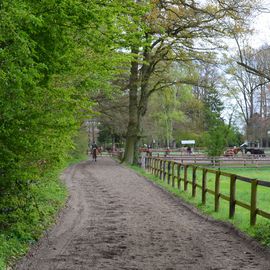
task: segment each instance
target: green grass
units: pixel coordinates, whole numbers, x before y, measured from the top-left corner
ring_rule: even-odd
[[[221,171],[248,177],[249,178],[255,178],[267,181],[267,176],[270,182],[270,169],[268,168],[261,169],[247,168],[246,169],[242,168],[238,169],[234,168],[228,169],[222,169]],[[257,207],[260,209],[270,213],[270,188],[266,187],[258,186],[257,195]],[[251,184],[238,180],[237,179],[236,186],[236,199],[248,204],[250,204],[251,190]],[[229,196],[230,190],[230,181],[229,177],[221,176],[220,183],[220,192],[225,195]],[[207,187],[214,191],[215,187],[215,174],[211,173],[207,173]],[[198,169],[197,174],[197,181],[201,186],[202,175],[202,171]],[[192,169],[191,166],[188,170],[188,179],[191,181]],[[245,211],[249,212],[248,210],[242,209]],[[208,195],[209,197],[213,195]]]
[[[265,168],[228,168],[220,169],[223,171],[235,174],[252,178],[256,178],[260,180],[270,181],[270,168],[263,167]]]
[[[220,208],[219,212],[214,212],[214,196],[208,193],[207,196],[206,205],[202,205],[201,200],[201,189],[197,188],[197,194],[195,198],[192,197],[191,192],[191,185],[188,185],[188,192],[183,191],[183,182],[181,182],[181,190],[174,188],[170,185],[149,173],[138,167],[132,166],[131,168],[161,186],[175,195],[196,206],[204,213],[210,215],[216,219],[230,222],[236,227],[242,231],[259,240],[262,244],[270,247],[270,220],[264,218],[257,215],[257,222],[256,226],[250,227],[250,211],[236,205],[235,216],[233,219],[229,219],[229,202],[222,199],[220,199]],[[250,168],[244,169],[233,168],[231,169],[224,169],[224,171],[235,174],[252,178],[257,178],[261,180],[270,180],[270,169],[254,169]],[[270,213],[270,188],[262,187],[258,186],[257,207],[260,209]],[[242,181],[237,181],[236,188],[236,199],[249,204],[250,202],[250,184]],[[225,195],[229,195],[230,185],[230,181],[228,177],[223,177],[222,175],[221,179],[220,192]],[[207,188],[214,190],[215,182],[215,175],[208,173],[207,176]],[[202,175],[200,169],[197,172],[197,183],[201,184]],[[192,172],[190,167],[188,171],[188,180],[191,181]],[[181,177],[183,177],[183,171],[181,171]]]

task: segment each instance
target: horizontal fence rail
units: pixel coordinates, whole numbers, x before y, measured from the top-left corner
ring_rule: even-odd
[[[173,155],[169,155],[165,157],[153,156],[151,157],[156,158],[160,158],[168,160],[176,161],[181,163],[190,164],[200,165],[204,166],[223,167],[257,167],[270,167],[270,157],[263,157],[254,155],[245,157],[215,157],[211,158],[207,156],[203,155],[185,155],[181,156]]]
[[[172,152],[187,153],[187,151],[186,147],[182,147],[178,148],[149,148],[152,153],[153,152]],[[206,152],[207,148],[205,147],[194,147],[192,148],[193,152]],[[252,147],[255,149],[260,149],[264,151],[266,153],[270,153],[270,148],[268,147]],[[148,148],[140,148],[141,151],[148,149]]]
[[[237,205],[250,211],[250,225],[252,226],[256,224],[257,215],[261,216],[267,219],[270,219],[270,213],[258,208],[257,203],[258,186],[269,188],[269,195],[270,193],[270,182],[254,179],[212,169],[201,167],[191,164],[185,164],[169,160],[150,157],[146,157],[143,166],[148,171],[174,187],[176,187],[180,190],[188,191],[188,186],[191,186],[192,197],[196,197],[199,188],[201,191],[201,201],[204,206],[206,203],[208,193],[214,196],[214,210],[218,213],[220,206],[220,198],[229,202],[229,218],[232,219],[235,215],[235,209]],[[237,188],[236,188],[238,180],[239,181],[245,182],[250,184],[250,199],[249,203],[244,202],[239,200],[236,195]],[[221,176],[227,177],[229,182],[229,190],[228,194],[221,193],[220,184],[221,186]],[[208,186],[207,177],[210,173],[214,176],[214,189],[210,189]],[[198,183],[198,172],[201,171],[201,184]],[[188,170],[192,171],[191,177],[188,176]],[[269,206],[270,204],[270,195],[269,197]]]

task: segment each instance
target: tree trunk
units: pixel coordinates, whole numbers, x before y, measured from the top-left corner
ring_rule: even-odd
[[[149,53],[147,47],[143,54],[143,59],[145,63],[141,66],[141,79],[139,83],[139,68],[138,61],[139,53],[138,49],[134,48],[133,47],[132,52],[133,55],[137,55],[131,64],[130,76],[129,85],[129,120],[126,137],[125,153],[124,156],[123,161],[132,164],[138,164],[138,144],[141,137],[141,122],[142,118],[146,113],[149,95],[147,90],[149,81],[151,74],[151,69],[148,64],[149,60]]]
[[[133,62],[131,64],[130,76],[129,87],[129,120],[126,137],[125,151],[123,161],[128,163],[131,164],[137,163],[136,156],[139,131],[138,105],[138,62],[136,58],[135,58]],[[132,49],[132,52],[134,55],[138,55],[138,50],[136,49]]]
[[[130,164],[136,163],[135,160],[135,153],[136,149],[137,139],[138,138],[134,137],[128,136],[130,137],[127,137],[125,148],[124,161]]]

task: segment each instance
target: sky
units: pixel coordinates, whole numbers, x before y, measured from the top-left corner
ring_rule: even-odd
[[[257,49],[261,46],[267,43],[268,44],[270,45],[270,0],[262,0],[263,5],[264,7],[269,9],[269,13],[263,13],[254,18],[252,25],[253,29],[254,27],[254,32],[249,41],[249,45],[256,49]],[[223,116],[226,121],[228,121],[228,117],[231,112],[233,107],[233,106],[237,104],[230,98],[224,100],[224,104],[228,106],[228,110],[226,109],[224,110],[224,114]],[[242,132],[244,127],[241,118],[239,118],[237,122],[238,126]],[[229,44],[233,47],[235,48],[236,44],[235,45],[235,41],[231,41]]]
[[[252,47],[257,48],[266,43],[270,44],[270,13],[263,13],[254,18],[252,26],[254,27],[255,31],[250,40],[251,43],[250,44]],[[270,0],[263,0],[262,2],[264,7],[269,9],[270,12]]]

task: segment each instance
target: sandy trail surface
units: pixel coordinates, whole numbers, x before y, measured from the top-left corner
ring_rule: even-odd
[[[202,269],[216,270],[227,269],[233,270],[246,269],[270,269],[270,257],[251,241],[240,236],[228,226],[211,220],[193,211],[186,204],[127,168],[118,164],[109,158],[101,158],[97,162],[87,161],[71,167],[63,173],[63,178],[70,192],[70,196],[67,206],[61,214],[57,224],[39,244],[31,250],[28,255],[19,262],[15,268],[21,270],[47,270],[63,270],[98,269],[102,270],[139,269],[145,270]]]

